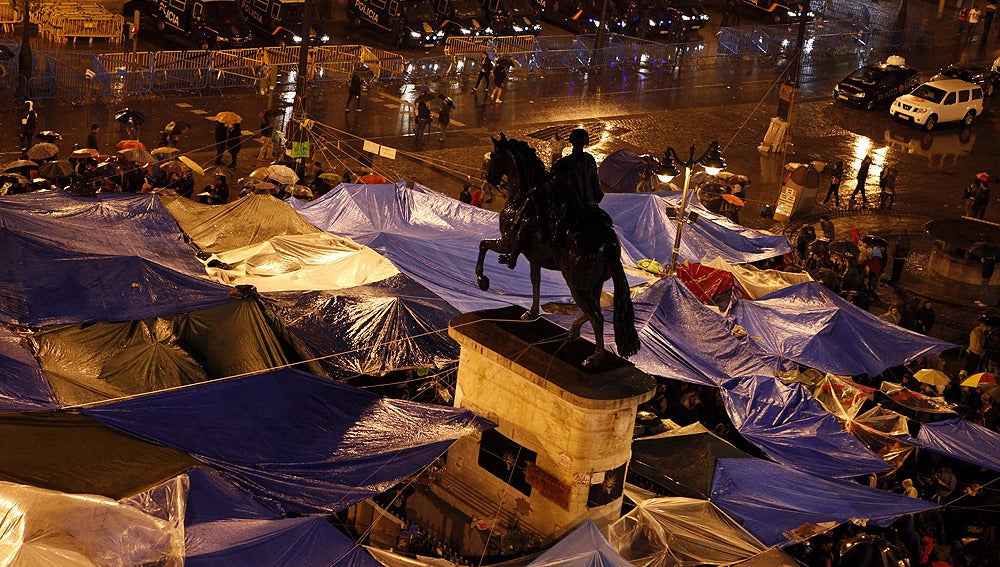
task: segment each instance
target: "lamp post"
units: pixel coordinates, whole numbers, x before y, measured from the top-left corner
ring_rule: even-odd
[[[684,181],[680,205],[677,217],[678,225],[676,231],[674,245],[670,264],[667,272],[669,276],[675,276],[681,244],[682,230],[685,220],[685,214],[688,203],[692,170],[697,165],[702,165],[708,174],[714,176],[721,172],[726,166],[717,141],[713,141],[702,155],[695,160],[695,145],[691,146],[688,159],[684,162],[672,147],[667,148],[664,159],[657,171],[658,178],[665,183],[670,181],[680,173],[678,166],[684,167]]]

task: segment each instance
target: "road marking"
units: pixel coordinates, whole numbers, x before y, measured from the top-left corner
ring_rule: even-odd
[[[191,104],[187,103],[175,103],[176,106],[182,108],[191,108],[192,106]]]
[[[198,115],[203,115],[208,114],[208,112],[204,110],[198,109],[193,109],[189,111],[191,112]]]

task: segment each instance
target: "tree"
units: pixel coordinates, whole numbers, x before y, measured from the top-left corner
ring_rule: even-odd
[[[38,8],[42,0],[10,0],[10,4],[14,11],[21,15],[22,27],[21,48],[19,60],[19,70],[21,75],[28,79],[32,77],[32,55],[30,41],[30,11]]]

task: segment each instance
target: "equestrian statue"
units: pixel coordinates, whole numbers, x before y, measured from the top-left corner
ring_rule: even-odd
[[[529,261],[533,295],[531,308],[522,316],[522,320],[536,319],[539,314],[539,293],[541,268],[560,271],[581,313],[573,322],[569,330],[569,338],[577,338],[584,323],[589,320],[594,332],[596,350],[582,363],[586,367],[599,367],[605,355],[603,330],[604,320],[599,299],[605,281],[612,279],[614,284],[613,321],[616,347],[619,355],[627,358],[638,352],[640,345],[634,322],[634,313],[629,287],[621,261],[620,244],[610,216],[597,205],[603,196],[598,178],[596,160],[583,149],[590,141],[585,129],[575,129],[568,138],[573,147],[572,153],[556,161],[549,172],[533,148],[525,142],[501,136],[494,140],[486,176],[488,182],[495,185],[505,181],[508,194],[507,202],[499,215],[500,239],[481,240],[476,271],[478,286],[487,291],[491,282],[482,272],[487,251],[498,252],[500,263],[514,269],[521,254]]]

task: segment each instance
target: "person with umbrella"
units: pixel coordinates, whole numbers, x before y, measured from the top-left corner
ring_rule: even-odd
[[[100,124],[95,123],[90,126],[90,132],[88,135],[86,145],[83,147],[89,148],[100,151],[99,135],[100,131]]]
[[[360,113],[362,109],[360,108],[362,88],[362,80],[359,72],[356,68],[351,75],[349,85],[348,98],[344,108],[345,112],[349,112],[351,103],[355,102],[356,106],[355,110]]]
[[[983,371],[985,360],[985,347],[986,335],[991,329],[986,320],[980,319],[975,327],[970,331],[969,340],[967,348],[967,360],[964,369],[970,375]]]
[[[122,125],[120,134],[123,139],[138,139],[139,131],[139,127],[145,122],[145,117],[143,113],[126,107],[115,114],[115,121]]]
[[[513,65],[513,60],[504,56],[497,63],[493,70],[494,83],[494,87],[490,95],[490,99],[496,103],[502,103],[502,97],[508,77],[510,69]]]
[[[439,141],[444,142],[446,137],[447,131],[450,124],[450,116],[451,112],[455,107],[453,100],[442,93],[437,96],[442,101],[438,110],[438,119],[440,131]]]
[[[222,164],[223,156],[225,155],[228,136],[228,126],[219,120],[215,127],[214,135],[216,152],[215,166],[221,166]]]
[[[433,120],[427,101],[422,98],[418,98],[416,113],[416,146],[418,149],[422,147],[425,133],[429,136],[430,126]]]
[[[970,213],[973,218],[984,219],[986,209],[990,198],[990,188],[987,181],[977,177],[977,182],[971,196],[971,209]]]
[[[840,204],[839,193],[839,189],[844,169],[844,165],[843,160],[838,160],[831,172],[829,190],[823,202],[825,206],[833,196],[835,203],[835,207],[839,208]]]
[[[37,114],[34,108],[33,101],[27,100],[24,103],[24,114],[20,120],[19,135],[19,140],[22,151],[27,150],[34,136],[35,131],[37,127]]]
[[[990,289],[990,284],[995,271],[996,257],[996,250],[988,247],[983,247],[984,252],[981,254],[980,261],[982,266],[981,273],[982,280],[979,299],[974,302],[978,307],[984,307],[989,303]]]

